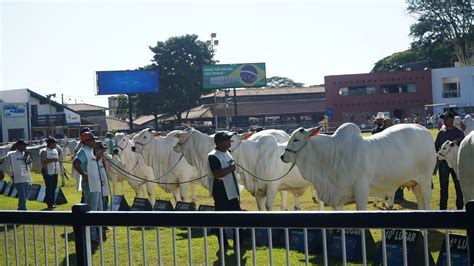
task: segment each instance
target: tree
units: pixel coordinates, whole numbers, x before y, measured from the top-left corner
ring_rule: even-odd
[[[455,53],[460,63],[464,65],[470,65],[474,63],[472,62],[474,43],[473,8],[472,1],[464,0],[446,0],[442,1],[434,0],[409,0],[407,10],[409,14],[418,16],[417,22],[411,26],[409,35],[413,37],[412,48],[419,49],[426,49],[440,43],[447,41],[452,43]]]
[[[409,63],[426,62],[432,67],[440,68],[445,67],[450,67],[453,61],[456,57],[452,43],[448,41],[444,41],[427,48],[414,48],[400,52],[395,53],[376,62],[371,72],[381,72],[404,71],[404,65]]]
[[[302,83],[296,82],[291,79],[286,77],[274,76],[267,79],[267,87],[271,88],[290,87],[303,87],[304,85],[304,83]]]
[[[154,69],[158,70],[160,77],[160,92],[153,95],[147,94],[138,94],[137,112],[140,114],[153,114],[156,119],[158,114],[175,115],[179,123],[182,119],[181,114],[190,109],[198,104],[202,91],[202,69],[203,65],[207,65],[214,64],[213,58],[214,52],[205,42],[199,41],[197,35],[184,35],[186,36],[172,37],[164,42],[157,42],[157,46],[149,47],[154,54],[153,59],[153,64],[144,67],[143,69]]]
[[[117,118],[123,120],[125,120],[128,116],[128,98],[126,95],[120,94],[122,95],[118,95],[116,99],[117,103],[116,109],[115,112]]]

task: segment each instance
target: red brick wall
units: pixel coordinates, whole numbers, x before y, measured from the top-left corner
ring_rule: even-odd
[[[419,113],[421,120],[425,116],[424,105],[432,103],[431,74],[430,70],[424,71],[398,72],[376,73],[341,75],[325,76],[325,89],[326,107],[332,109],[333,113],[332,122],[350,122],[351,118],[357,121],[352,122],[360,123],[369,116],[374,116],[378,112],[390,112],[393,119],[394,115],[394,110],[398,109],[404,112],[403,118],[407,118],[410,114]],[[339,90],[341,87],[362,86],[369,86],[371,85],[376,87],[376,93],[368,95],[351,95],[347,96],[339,95]],[[416,84],[416,92],[398,93],[381,93],[380,90],[383,84]]]

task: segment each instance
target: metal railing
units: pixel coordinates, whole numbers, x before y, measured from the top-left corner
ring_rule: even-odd
[[[207,228],[219,228],[220,245],[223,246],[223,228],[237,228],[235,235],[236,243],[240,243],[239,238],[244,229],[251,229],[252,263],[257,266],[255,228],[268,229],[268,246],[270,264],[274,263],[273,257],[272,228],[284,229],[284,248],[286,252],[286,264],[290,265],[289,240],[288,230],[303,228],[305,263],[309,265],[308,244],[308,229],[319,229],[325,238],[326,229],[340,228],[342,248],[342,265],[347,263],[346,250],[345,229],[357,228],[361,229],[382,229],[382,247],[384,257],[380,265],[387,265],[387,244],[385,240],[385,229],[403,229],[403,264],[408,266],[407,243],[409,237],[404,234],[407,229],[458,229],[467,231],[469,266],[474,264],[474,201],[469,201],[464,211],[378,211],[308,212],[183,212],[179,211],[167,212],[90,212],[85,204],[73,205],[72,212],[30,211],[0,211],[0,224],[4,224],[4,249],[7,265],[11,265],[9,251],[14,247],[14,258],[16,265],[24,259],[28,265],[28,245],[33,245],[36,265],[38,262],[38,254],[36,232],[36,225],[43,225],[43,243],[47,246],[46,233],[46,226],[54,225],[54,254],[58,265],[58,256],[56,236],[56,227],[60,226],[64,227],[65,245],[65,254],[64,264],[69,265],[68,236],[67,226],[72,226],[74,232],[75,256],[77,265],[91,265],[90,226],[113,226],[114,252],[104,253],[114,257],[115,265],[118,265],[115,227],[127,227],[128,261],[132,265],[132,257],[130,227],[140,227],[142,234],[142,263],[146,266],[148,257],[143,228],[157,228],[156,241],[158,264],[162,265],[161,259],[163,255],[160,237],[160,228],[171,228],[172,236],[172,254],[174,266],[178,264],[176,236],[176,228],[186,228],[188,232],[188,264],[193,265],[193,247],[191,237],[191,228],[204,228],[204,264],[209,264],[207,237]],[[23,226],[24,245],[19,244],[17,237],[17,225],[34,225],[33,241],[27,239],[26,226]],[[425,265],[429,265],[428,256],[428,234],[423,234]],[[365,237],[362,230],[362,264],[367,264]],[[446,234],[446,253],[447,265],[451,265],[449,234]],[[328,265],[328,252],[325,239],[323,237],[323,265]],[[100,242],[101,264],[105,264],[102,237]],[[240,244],[235,247],[237,256],[235,264],[240,265]],[[13,243],[9,243],[8,228],[13,227]],[[47,248],[43,247],[46,264],[47,264]],[[221,264],[225,265],[225,259],[221,259]],[[222,251],[221,258],[225,257]]]

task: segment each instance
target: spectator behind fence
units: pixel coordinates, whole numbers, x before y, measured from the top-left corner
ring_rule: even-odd
[[[49,136],[46,141],[47,146],[40,150],[39,154],[41,159],[42,167],[41,172],[45,183],[46,189],[45,202],[49,209],[56,208],[55,199],[55,191],[57,187],[58,175],[60,172],[59,154],[56,148],[57,140]]]
[[[8,152],[3,162],[6,166],[8,170],[12,180],[18,193],[18,206],[17,210],[27,210],[26,202],[32,180],[31,172],[32,161],[31,154],[27,151],[26,146],[29,144],[22,139],[19,139],[14,145],[16,148],[16,150]]]
[[[93,153],[93,149],[95,144],[95,139],[97,139],[92,132],[84,132],[81,136],[82,147],[77,154],[73,161],[73,167],[82,177],[81,188],[82,186],[82,194],[84,198],[84,202],[89,205],[91,211],[98,211],[102,210],[102,200],[101,187],[98,164],[96,158]],[[97,226],[96,227],[91,228],[91,241],[94,243],[99,243],[99,235]]]
[[[463,197],[459,181],[455,172],[452,168],[450,168],[445,160],[440,160],[438,163],[440,190],[440,201],[439,205],[441,210],[445,210],[447,209],[449,177],[450,173],[453,180],[455,188],[456,194],[456,207],[458,210],[462,210],[464,206],[463,201]],[[458,146],[464,136],[464,134],[461,130],[454,126],[454,118],[455,116],[452,112],[448,111],[443,114],[439,116],[443,121],[444,126],[439,131],[435,141],[435,148],[437,153],[446,140],[455,141]]]

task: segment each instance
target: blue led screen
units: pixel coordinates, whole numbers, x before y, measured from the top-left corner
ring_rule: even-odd
[[[96,91],[97,95],[120,94],[151,93],[155,93],[159,91],[159,73],[155,70],[135,70],[131,71],[96,71]]]

